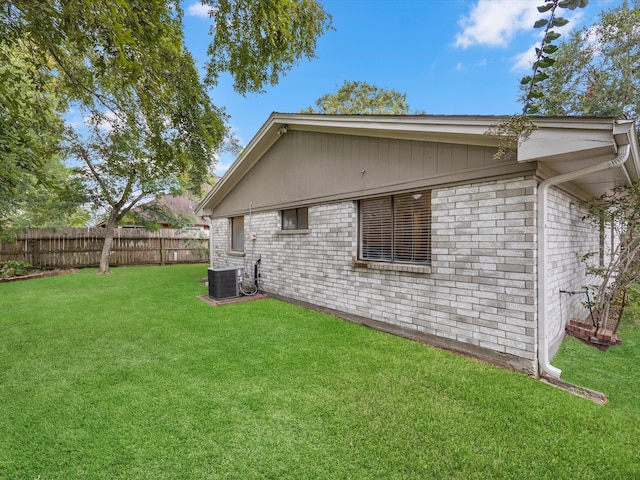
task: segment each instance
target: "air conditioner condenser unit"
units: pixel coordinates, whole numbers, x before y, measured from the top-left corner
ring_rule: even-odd
[[[242,276],[242,267],[232,266],[221,266],[219,267],[212,267],[208,269],[208,284],[209,296],[215,299],[222,299],[236,297],[242,295],[239,286]]]

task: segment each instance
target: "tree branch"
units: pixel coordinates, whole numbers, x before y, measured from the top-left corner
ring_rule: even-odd
[[[108,186],[101,177],[90,160],[88,152],[85,148],[78,148],[77,150],[80,157],[85,163],[89,169],[93,177],[97,182],[107,201],[112,207],[115,207],[115,201],[109,192]]]

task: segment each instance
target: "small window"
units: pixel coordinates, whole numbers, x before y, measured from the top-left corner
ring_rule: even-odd
[[[430,264],[431,260],[431,196],[429,191],[424,191],[369,199],[360,201],[360,259],[365,260],[395,263]]]
[[[239,216],[237,217],[233,217],[230,219],[231,227],[231,251],[244,252],[244,216]]]
[[[302,208],[298,208],[283,210],[282,213],[282,230],[301,230],[308,229],[308,210],[307,206]]]

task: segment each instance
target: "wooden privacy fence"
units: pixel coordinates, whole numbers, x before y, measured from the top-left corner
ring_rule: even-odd
[[[43,269],[99,266],[105,232],[104,228],[69,228],[61,230],[41,229],[27,229],[12,242],[0,243],[0,260],[14,260],[26,262]],[[112,266],[190,263],[208,262],[208,238],[201,238],[202,232],[185,233],[177,230],[166,229],[156,232],[150,232],[143,229],[117,228],[115,234],[109,262]]]

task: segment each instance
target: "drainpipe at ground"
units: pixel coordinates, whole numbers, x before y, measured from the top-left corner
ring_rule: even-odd
[[[548,195],[549,188],[556,185],[574,180],[583,176],[622,166],[628,158],[630,150],[630,145],[619,146],[617,158],[593,166],[559,175],[544,180],[538,187],[538,213],[537,224],[538,234],[537,249],[538,263],[537,267],[538,321],[538,376],[546,374],[556,378],[560,378],[561,370],[550,364],[548,344],[546,336],[547,332],[546,326],[547,314],[547,272],[546,268],[547,238],[546,226]]]

